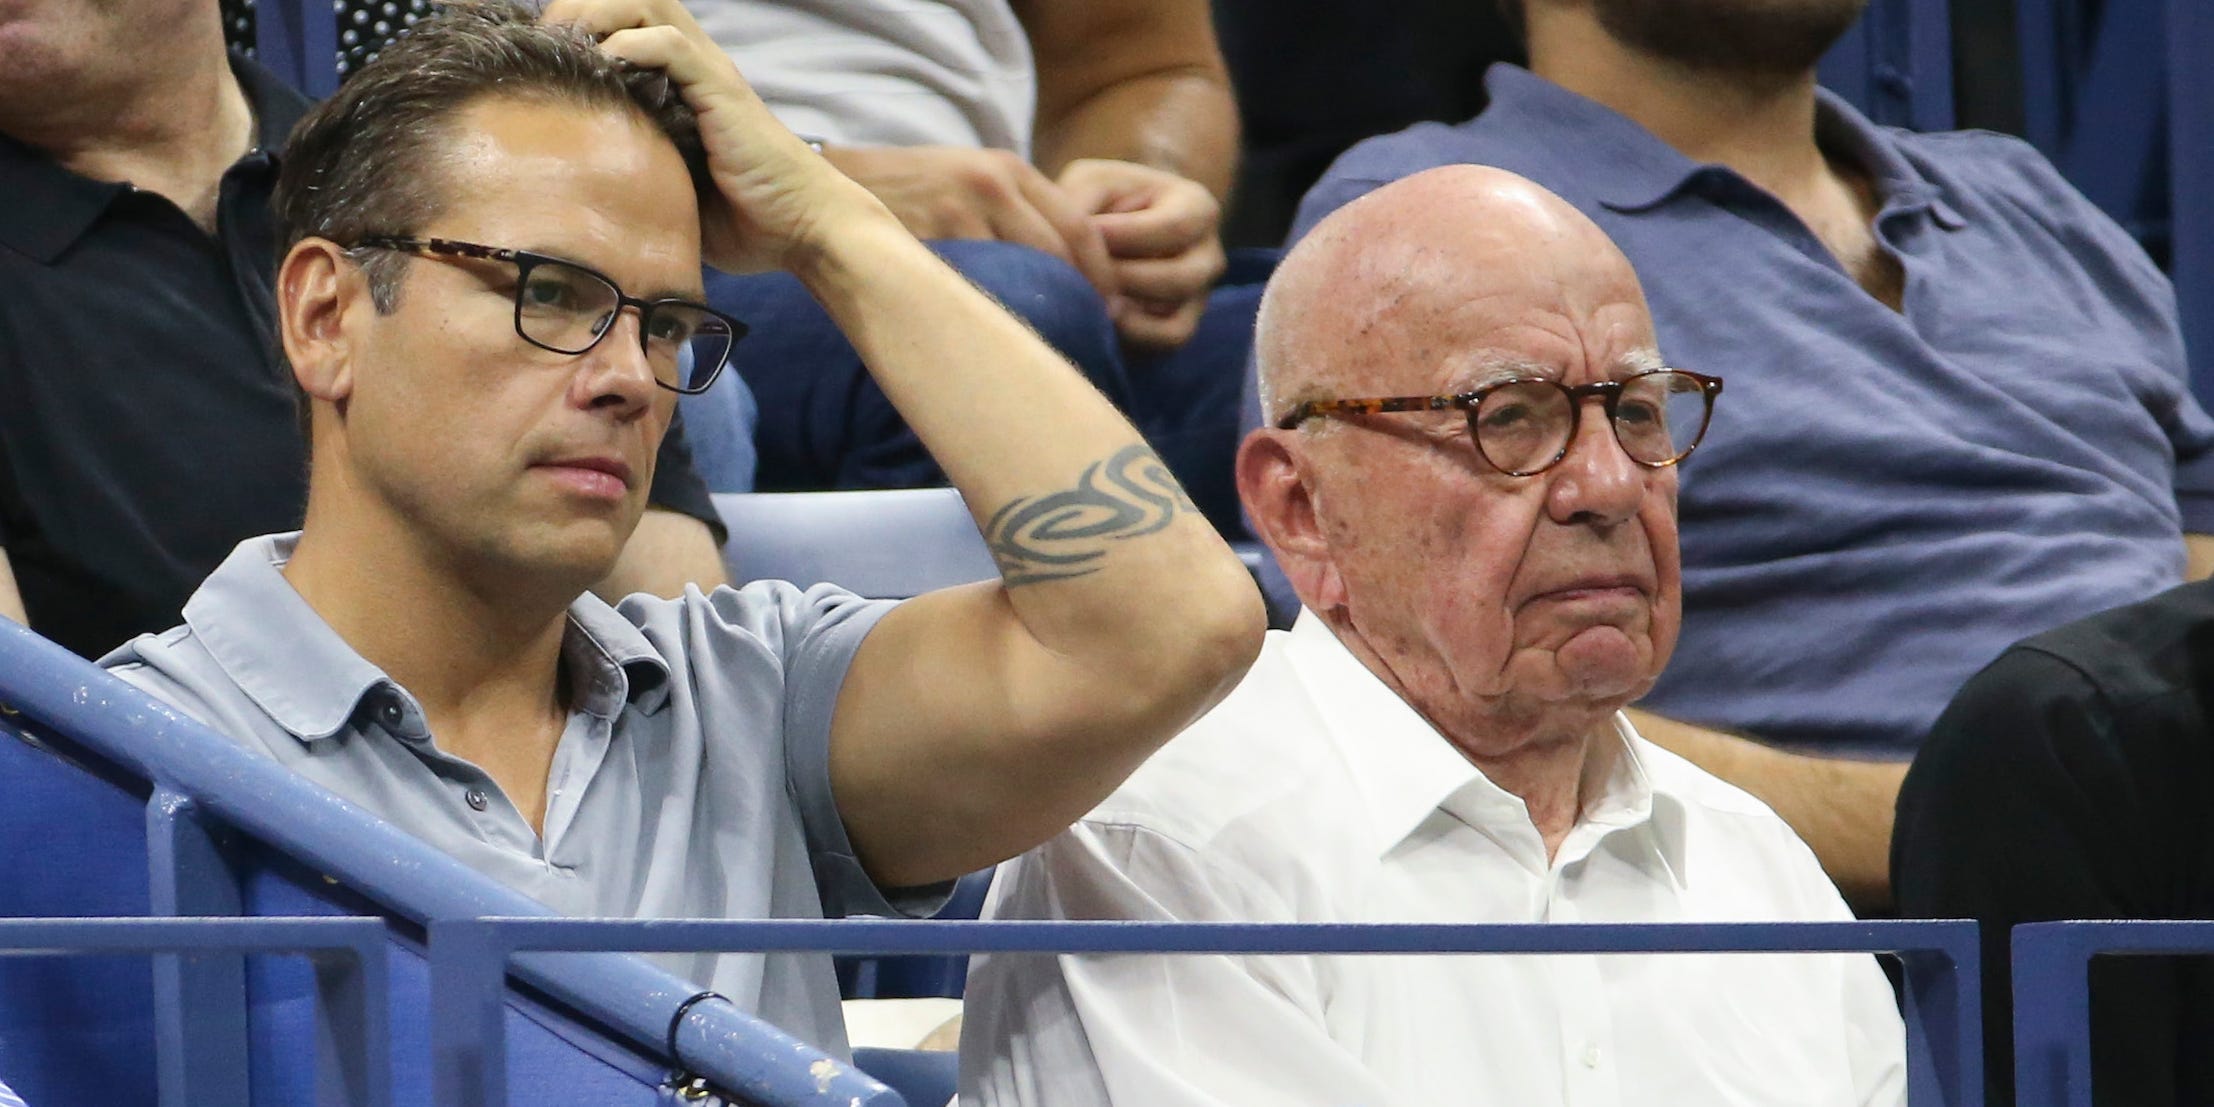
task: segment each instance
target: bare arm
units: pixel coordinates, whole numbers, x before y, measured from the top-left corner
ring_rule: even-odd
[[[0,615],[26,625],[29,621],[24,603],[14,577],[11,564],[4,549],[0,549]]]
[[[1130,425],[1078,373],[1017,320],[943,264],[876,199],[784,131],[675,0],[556,0],[546,18],[582,21],[603,33],[608,51],[669,73],[699,115],[711,172],[725,202],[703,220],[712,263],[728,271],[776,265],[797,274],[852,342],[884,391],[964,495],[1000,560],[1004,580],[921,596],[888,613],[863,643],[847,675],[832,722],[830,770],[842,817],[862,862],[881,884],[914,885],[952,877],[1015,854],[1059,831],[1105,796],[1150,753],[1228,690],[1258,651],[1265,617],[1248,575]]]
[[[695,584],[704,592],[728,582],[725,566],[711,530],[702,521],[680,512],[655,507],[647,509],[608,576],[593,588],[593,592],[611,604],[633,593],[644,592],[663,597],[679,597],[688,583]]]
[[[1090,216],[1112,265],[1115,295],[1108,304],[1118,332],[1128,345],[1145,350],[1170,350],[1190,339],[1226,262],[1218,234],[1222,205],[1234,180],[1238,139],[1236,105],[1214,34],[1208,0],[1018,0],[1015,6],[1036,53],[1040,96],[1033,159]]]
[[[1057,175],[1072,162],[1083,158],[1119,160],[1155,168],[1202,184],[1219,200],[1227,198],[1235,175],[1239,135],[1237,111],[1227,70],[1217,45],[1208,0],[1019,0],[1013,5],[1031,39],[1038,75],[1038,109],[1034,161],[1049,175]]]
[[[1806,841],[1847,900],[1861,915],[1888,910],[1892,902],[1889,872],[1889,848],[1898,793],[1907,769],[1907,763],[1820,758],[1771,749],[1748,739],[1679,722],[1634,709],[1629,713],[1640,734],[1765,802]]]
[[[2185,576],[2187,581],[2203,580],[2214,575],[2214,536],[2186,533],[2184,537],[2186,556]]]

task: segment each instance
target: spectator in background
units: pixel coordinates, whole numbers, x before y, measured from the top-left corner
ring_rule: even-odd
[[[1906,760],[1960,683],[2020,637],[2163,589],[2204,570],[2214,518],[2214,424],[2191,396],[2170,287],[2136,244],[2022,142],[1990,133],[1920,135],[1876,126],[1815,85],[1815,62],[1857,16],[1863,0],[1505,0],[1526,28],[1531,69],[1497,65],[1488,74],[1491,107],[1462,125],[1426,124],[1355,146],[1307,196],[1292,237],[1379,185],[1440,164],[1478,163],[1514,170],[1552,189],[1599,223],[1639,269],[1663,348],[1686,367],[1728,376],[1732,400],[1714,451],[1682,489],[1685,624],[1677,662],[1642,703],[1641,728],[1655,740],[1767,801],[1802,833],[1856,904],[1885,906],[1891,814]]]
[[[1069,831],[999,870],[988,917],[1228,922],[1650,922],[1844,919],[1850,914],[1806,847],[1761,803],[1644,740],[1620,713],[1666,665],[1679,623],[1674,465],[1696,445],[1720,382],[1664,369],[1631,267],[1590,221],[1528,181],[1496,170],[1451,167],[1393,184],[1329,217],[1286,259],[1267,290],[1256,347],[1274,428],[1250,435],[1238,457],[1241,498],[1305,604],[1235,691]],[[981,1107],[1507,1104],[1899,1104],[1904,1098],[1903,1032],[1886,979],[1869,956],[1230,957],[993,955],[974,961],[966,996],[961,1101]]]
[[[2201,581],[2025,640],[1971,679],[1938,721],[1906,777],[1899,803],[1892,867],[1901,911],[1918,917],[1975,918],[1982,922],[1987,1102],[1997,1107],[2015,1103],[2010,934],[2018,923],[2070,919],[2214,919],[2214,755],[2214,582]],[[2101,1107],[2188,1107],[2214,1102],[2214,969],[2205,957],[2098,957],[2091,962],[2092,1091]]]
[[[923,4],[879,0],[685,0],[787,126],[822,143],[825,157],[884,201],[908,228],[1045,335],[1138,423],[1212,516],[1234,518],[1229,476],[1238,392],[1258,285],[1225,291],[1203,325],[1225,258],[1218,237],[1220,206],[1232,183],[1237,147],[1236,109],[1205,0],[968,0]],[[893,487],[940,483],[945,478],[828,321],[794,281],[772,276],[710,281],[711,297],[758,326],[762,340],[736,362],[761,402],[759,485],[765,489]],[[732,433],[694,414],[695,437]]]
[[[88,658],[175,623],[187,595],[243,537],[297,527],[306,493],[306,456],[293,384],[273,345],[275,230],[267,208],[283,139],[308,103],[262,68],[225,53],[215,0],[129,0],[93,5],[61,0],[32,0],[0,10],[0,235],[0,610]],[[723,579],[713,506],[674,434],[656,466],[652,510],[600,591],[615,598],[639,589],[674,595],[689,580],[710,586]]]
[[[278,271],[279,334],[312,413],[310,493],[303,530],[243,541],[186,605],[184,626],[137,640],[105,659],[118,675],[556,910],[599,917],[765,917],[928,910],[952,880],[1054,834],[1233,684],[1258,647],[1263,611],[1248,575],[1128,424],[1032,333],[936,260],[879,203],[781,128],[678,5],[651,0],[557,0],[537,26],[520,4],[460,5],[389,46],[296,128],[274,199],[287,252]],[[846,329],[988,528],[1005,578],[890,604],[776,583],[606,604],[583,590],[609,570],[645,507],[645,480],[680,389],[707,387],[725,351],[678,340],[730,332],[699,300],[703,252],[723,269],[788,265]],[[829,958],[685,957],[677,969],[800,1037],[837,1051],[844,1038]],[[1087,508],[1107,517],[1073,534],[1053,524]]]

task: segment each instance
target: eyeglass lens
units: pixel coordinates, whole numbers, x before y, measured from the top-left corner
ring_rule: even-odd
[[[545,262],[532,266],[517,289],[517,328],[527,338],[557,352],[576,354],[591,348],[611,325],[621,306],[619,291],[605,280],[585,270],[557,262]],[[731,350],[735,337],[725,321],[697,306],[671,301],[650,303],[642,322],[645,352],[658,380],[682,391],[696,390],[712,380]]]
[[[1467,416],[1478,448],[1491,464],[1508,473],[1528,474],[1551,466],[1566,450],[1576,422],[1575,402],[1561,386],[1547,381],[1510,382],[1487,392]],[[1698,380],[1684,373],[1665,371],[1641,374],[1625,380],[1613,409],[1615,435],[1626,454],[1639,462],[1658,466],[1680,459],[1698,442],[1708,417],[1708,399]]]

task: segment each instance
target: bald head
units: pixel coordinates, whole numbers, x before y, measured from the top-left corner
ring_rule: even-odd
[[[1634,272],[1618,248],[1583,214],[1544,188],[1511,172],[1483,166],[1446,166],[1398,180],[1352,202],[1324,219],[1286,256],[1268,285],[1259,314],[1256,350],[1264,417],[1272,422],[1300,400],[1333,396],[1397,394],[1435,376],[1441,359],[1481,355],[1482,350],[1453,349],[1455,338],[1477,327],[1496,330],[1498,309],[1525,302],[1534,289],[1568,299],[1570,308],[1625,293],[1643,307]]]

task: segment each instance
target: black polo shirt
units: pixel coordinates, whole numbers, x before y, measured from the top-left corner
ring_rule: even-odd
[[[1983,981],[1989,1103],[2013,1104],[2008,931],[2017,923],[2063,919],[2214,919],[2214,582],[2200,582],[2027,639],[1970,680],[1938,721],[1910,771],[1899,801],[1891,864],[1899,907],[1909,917],[1973,917],[1984,923]],[[2094,1100],[2103,1106],[2203,1107],[2214,1096],[2214,959],[2131,956],[2094,959],[2091,974]]]
[[[175,626],[184,601],[242,538],[299,527],[305,500],[306,448],[297,428],[293,385],[274,353],[276,230],[269,203],[278,171],[274,156],[309,102],[250,60],[234,59],[234,69],[256,111],[258,141],[223,177],[214,238],[160,194],[71,174],[38,151],[0,134],[0,533],[35,630],[90,658],[138,634]],[[652,500],[722,528],[674,425],[657,463]]]

